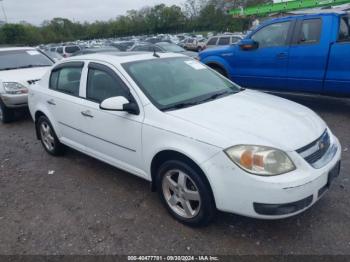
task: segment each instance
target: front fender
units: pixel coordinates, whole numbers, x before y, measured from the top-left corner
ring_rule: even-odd
[[[223,58],[219,56],[209,56],[199,60],[203,63],[209,66],[214,64],[224,69],[229,77],[231,78],[231,72],[230,67],[227,61]]]

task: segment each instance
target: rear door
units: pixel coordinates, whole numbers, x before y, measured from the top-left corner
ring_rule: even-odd
[[[249,50],[242,49],[238,46],[234,46],[234,55],[227,58],[231,66],[231,76],[234,81],[245,87],[270,90],[283,90],[287,88],[287,70],[289,55],[289,44],[294,23],[290,20],[284,20],[271,23],[261,27],[249,37],[259,44],[257,49]]]
[[[323,81],[327,64],[329,48],[330,36],[331,32],[329,30],[331,27],[330,17],[326,16],[318,17],[298,18],[296,28],[290,49],[288,69],[288,88],[290,91],[313,92],[321,93],[323,88]]]
[[[348,15],[336,17],[336,24],[340,26],[334,28],[340,28],[337,31],[337,40],[332,46],[330,51],[328,68],[324,85],[324,92],[328,94],[343,94],[350,95],[350,19]]]
[[[81,87],[81,79],[84,63],[82,62],[68,62],[59,65],[54,68],[51,73],[49,87],[51,89],[47,96],[46,101],[51,113],[58,128],[58,133],[60,140],[74,148],[82,150],[84,147],[86,141],[85,136],[82,130],[82,126],[84,125],[84,119],[81,113],[84,109],[81,103],[83,99],[80,97]]]

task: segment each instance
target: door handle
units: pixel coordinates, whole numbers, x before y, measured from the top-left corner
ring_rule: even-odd
[[[275,56],[280,59],[285,58],[287,57],[287,53],[286,52],[283,52],[279,53]]]
[[[82,111],[81,113],[83,116],[93,118],[93,116],[89,110],[85,111]]]
[[[55,101],[52,99],[48,100],[47,99],[47,103],[50,105],[56,105]]]

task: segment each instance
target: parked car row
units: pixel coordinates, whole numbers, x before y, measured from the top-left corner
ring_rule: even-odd
[[[181,222],[191,226],[205,225],[213,219],[217,210],[263,219],[280,219],[298,214],[309,208],[323,196],[340,172],[341,144],[323,120],[311,110],[288,100],[243,88],[235,83],[252,83],[251,87],[258,88],[267,81],[274,90],[283,91],[281,81],[288,85],[291,80],[316,92],[315,86],[322,85],[323,91],[349,92],[349,50],[350,36],[348,13],[341,13],[278,18],[261,25],[237,44],[233,43],[235,35],[226,34],[210,37],[209,42],[224,46],[199,52],[200,61],[191,58],[198,53],[190,53],[170,41],[158,41],[145,37],[143,41],[124,40],[134,43],[130,51],[122,52],[118,48],[95,44],[76,52],[57,62],[41,51],[33,48],[12,48],[0,49],[0,119],[4,122],[10,122],[15,108],[28,106],[35,125],[35,131],[45,150],[52,155],[61,155],[67,146],[150,181],[152,189],[158,192],[162,202],[171,215]],[[299,76],[285,76],[288,67]],[[305,56],[312,57],[314,49],[318,52],[311,61],[306,61]],[[316,78],[321,73],[323,78]]]

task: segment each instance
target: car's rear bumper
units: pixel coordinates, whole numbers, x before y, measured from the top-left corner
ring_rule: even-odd
[[[319,169],[315,169],[305,162],[304,165],[289,173],[277,176],[267,177],[258,176],[247,173],[234,164],[223,152],[201,165],[208,178],[212,188],[216,204],[219,210],[251,217],[266,219],[275,219],[288,217],[299,213],[305,210],[311,206],[321,198],[330,186],[328,177],[331,171],[337,169],[340,164],[341,152],[341,147],[337,138],[333,137],[333,142],[337,148],[337,150],[331,161],[326,165]]]
[[[18,94],[14,95],[8,94],[1,94],[1,99],[5,105],[6,107],[13,108],[27,107],[28,105],[28,94]]]

